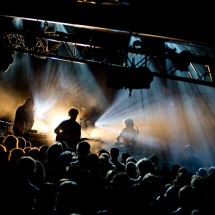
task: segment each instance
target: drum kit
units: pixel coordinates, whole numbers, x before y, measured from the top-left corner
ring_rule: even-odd
[[[12,124],[12,123],[6,121],[0,120],[0,136],[5,136],[9,134],[11,132],[9,130],[11,129],[9,129]]]

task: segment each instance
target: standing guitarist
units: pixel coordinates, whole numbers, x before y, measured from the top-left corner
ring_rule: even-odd
[[[114,144],[117,146],[123,146],[124,150],[130,153],[133,153],[133,148],[136,144],[137,140],[137,135],[138,137],[139,132],[137,128],[134,128],[134,123],[133,119],[129,118],[127,118],[123,120],[123,123],[125,127],[122,129],[120,133],[116,139]]]
[[[63,142],[67,143],[67,146],[73,149],[74,152],[76,152],[76,148],[77,144],[81,141],[81,126],[76,120],[79,113],[79,109],[75,107],[71,107],[68,111],[68,113],[69,119],[66,119],[61,122],[54,130],[54,131],[56,135],[56,141]]]

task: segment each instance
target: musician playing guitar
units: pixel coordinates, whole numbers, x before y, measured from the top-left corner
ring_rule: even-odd
[[[133,119],[129,118],[127,118],[123,120],[123,123],[125,127],[123,128],[118,136],[115,141],[115,146],[120,146],[125,148],[125,151],[127,151],[131,153],[133,153],[133,146],[135,146],[137,141],[137,137],[139,133],[138,129],[134,128],[134,123]]]
[[[81,125],[76,120],[79,113],[79,109],[75,107],[71,107],[68,111],[68,116],[71,118],[62,121],[54,130],[54,131],[56,134],[56,141],[63,142],[67,143],[67,146],[71,148],[75,153],[77,144],[81,141]]]

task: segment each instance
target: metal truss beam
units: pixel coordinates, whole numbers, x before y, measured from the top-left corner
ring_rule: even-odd
[[[65,33],[58,31],[38,31],[32,31],[27,29],[20,31],[13,29],[5,29],[2,35],[2,43],[14,52],[18,52],[27,53],[36,57],[43,58],[48,58],[65,61],[92,64],[99,64],[107,66],[125,69],[127,68],[138,69],[147,67],[151,71],[153,75],[162,78],[182,81],[215,87],[214,81],[215,75],[215,52],[211,55],[207,55],[207,47],[196,44],[191,44],[185,41],[172,41],[171,38],[158,38],[151,36],[150,38],[146,37],[147,41],[150,41],[149,45],[146,43],[134,43],[131,45],[124,43],[120,43],[120,38],[110,43],[108,42],[116,36],[117,38],[124,37],[125,33],[112,34],[108,41],[105,37],[109,32],[107,31],[100,35],[100,31],[94,31],[97,33],[89,36],[78,34]],[[171,43],[178,43],[181,45],[197,47],[199,50],[204,49],[204,55],[197,55],[187,51],[179,53],[165,45],[166,42]],[[145,38],[145,35],[135,33],[136,37]],[[162,44],[162,48],[152,45],[157,43]],[[130,32],[126,36],[127,39],[131,34]],[[119,40],[119,46],[117,44]]]

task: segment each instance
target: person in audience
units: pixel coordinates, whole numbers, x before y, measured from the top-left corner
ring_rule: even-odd
[[[198,200],[199,197],[196,191],[191,185],[187,184],[188,185],[185,185],[179,189],[178,193],[179,207],[171,213],[172,215],[183,214],[191,214],[193,210],[197,210],[199,209]]]
[[[40,160],[40,149],[36,147],[32,147],[28,150],[27,155],[32,157],[36,160]]]
[[[131,185],[129,177],[125,172],[119,172],[115,174],[114,174],[108,188],[110,193],[108,194],[110,195],[109,200],[109,210],[112,212],[110,213],[115,215],[120,214],[135,214],[137,213],[132,213],[131,208],[135,208],[136,206],[136,204],[132,205],[131,200],[134,197],[131,191]],[[123,208],[122,206],[119,202],[119,200],[122,201],[123,205]]]
[[[91,144],[90,146],[89,142],[85,141],[82,141],[78,143],[76,147],[76,156],[77,156],[75,160],[70,163],[80,166],[83,169],[87,168],[86,167],[86,163],[88,155],[91,153]]]
[[[153,154],[138,159],[135,154],[131,154],[126,151],[121,154],[120,160],[124,166],[118,165],[119,148],[115,147],[110,148],[110,151],[101,147],[98,153],[92,153],[90,143],[86,141],[81,141],[77,143],[75,152],[69,150],[65,143],[57,141],[49,145],[44,145],[38,148],[30,146],[23,148],[18,145],[18,138],[14,135],[7,135],[1,145],[1,160],[0,194],[1,202],[0,213],[11,215],[18,213],[25,215],[62,215],[77,214],[88,215],[103,214],[107,215],[128,214],[166,214],[164,215],[177,214],[190,215],[195,213],[210,215],[210,211],[214,211],[214,189],[215,167],[201,167],[193,174],[189,165],[182,165],[160,162],[158,170],[158,157]],[[123,204],[118,203],[120,198]]]
[[[127,158],[131,157],[131,154],[127,152],[123,152],[120,157],[120,161],[124,164],[126,165],[126,162]]]
[[[11,134],[12,135],[7,135],[4,140],[2,144],[6,147],[7,151],[6,149],[8,156],[9,156],[11,150],[15,148],[18,148],[19,144],[18,146],[18,142],[19,142],[17,137],[15,135]]]
[[[7,150],[5,146],[1,144],[0,145],[0,172],[2,176],[0,179],[0,183],[3,179],[5,179],[6,174],[8,169],[8,159]],[[0,185],[1,187],[1,183]]]
[[[180,161],[180,166],[186,168],[190,173],[195,174],[196,174],[196,173],[201,166],[202,168],[202,164],[201,160],[198,155],[194,153],[193,148],[191,145],[185,145],[184,149],[183,150],[183,155]]]
[[[24,149],[25,149],[26,145],[26,139],[23,137],[19,136],[17,137],[18,139],[18,147]]]
[[[26,147],[32,147],[32,142],[28,140],[26,140]]]
[[[68,150],[64,150],[60,155],[59,162],[59,174],[61,177],[62,178],[67,178],[67,174],[68,166],[69,168],[71,162],[73,162],[73,157],[75,153]]]
[[[5,138],[5,136],[1,135],[0,136],[0,144],[2,144]]]
[[[69,179],[65,179],[61,180],[57,189],[58,191],[56,197],[56,210],[57,214],[66,215],[79,213],[79,197],[80,193],[78,184],[75,182]]]
[[[147,157],[146,157],[139,159],[136,163],[136,165],[138,169],[138,171],[141,177],[143,178],[147,173],[151,173],[155,175],[157,174],[156,168],[152,161]]]
[[[15,165],[15,171],[16,173],[13,178],[10,178],[10,185],[8,188],[8,194],[7,198],[8,200],[8,206],[9,206],[6,214],[12,215],[13,214],[32,215],[34,214],[34,210],[35,204],[37,200],[39,189],[39,188],[32,183],[31,179],[36,169],[36,162],[32,157],[23,155],[23,156],[18,159]]]
[[[48,145],[41,145],[40,147],[39,145],[40,155],[40,159],[43,163],[44,165],[47,161],[47,151],[49,147]]]
[[[106,149],[102,148],[98,151],[97,155],[98,154],[99,157],[102,153],[106,153],[109,157],[110,159],[110,152]]]
[[[55,184],[50,182],[44,182],[41,186],[39,190],[38,196],[37,200],[35,204],[34,215],[52,215],[56,214],[55,211],[56,206],[56,202],[57,188]]]
[[[110,150],[110,160],[115,166],[117,171],[120,172],[124,172],[125,170],[125,166],[119,159],[119,149],[115,147],[112,147]]]
[[[108,172],[110,171],[108,170],[116,170],[116,166],[110,161],[110,158],[107,153],[103,153],[99,156],[100,170],[101,174],[105,177],[106,177]]]
[[[79,112],[78,108],[74,107],[71,107],[68,111],[68,115],[70,118],[63,121],[54,129],[54,131],[56,135],[56,141],[62,142],[66,142],[67,146],[72,148],[74,152],[76,151],[76,147],[77,145],[81,140],[81,126],[76,120],[79,113]]]
[[[128,163],[127,161],[125,168],[125,172],[129,177],[131,180],[137,180],[139,177],[138,169],[137,168],[136,163],[132,162],[134,161],[129,161]]]
[[[44,164],[45,169],[45,173],[46,179],[44,180],[54,183],[58,183],[61,178],[60,171],[61,173],[60,162],[60,156],[63,151],[63,148],[61,143],[59,142],[55,142],[51,144],[46,151],[46,155],[47,159]]]
[[[137,161],[136,158],[134,156],[130,156],[126,159],[125,164],[125,165],[130,161],[134,162],[136,165]]]
[[[18,148],[13,148],[12,151],[11,149],[8,157],[8,162],[9,160],[10,164],[15,165],[18,159],[25,155],[25,153],[24,149]]]

